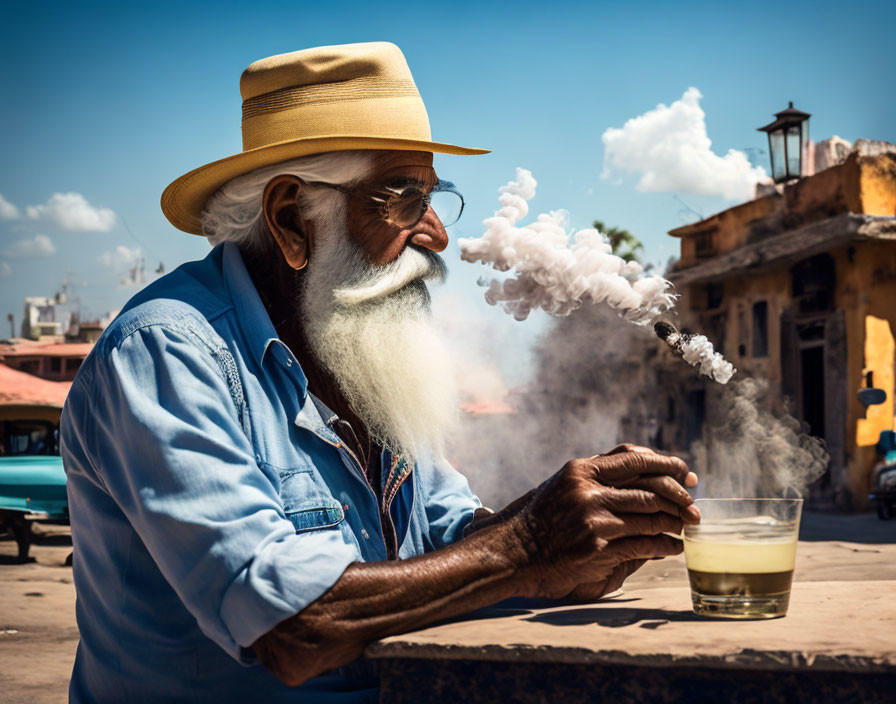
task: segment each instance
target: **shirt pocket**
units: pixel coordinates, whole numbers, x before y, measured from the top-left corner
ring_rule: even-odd
[[[345,519],[345,513],[342,504],[332,495],[324,482],[309,467],[299,469],[280,469],[280,495],[286,517],[293,523],[296,533],[336,527]]]

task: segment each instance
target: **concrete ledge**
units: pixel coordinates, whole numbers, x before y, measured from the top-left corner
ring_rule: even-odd
[[[870,673],[858,675],[841,672],[783,672],[709,669],[705,668],[609,666],[550,663],[518,663],[459,660],[385,659],[377,661],[381,680],[380,702],[391,704],[418,704],[422,702],[445,702],[469,704],[504,702],[516,704],[594,704],[599,701],[617,704],[659,704],[711,702],[715,704],[802,704],[835,703],[890,704],[896,685],[896,673]]]
[[[484,610],[461,620],[382,640],[368,647],[365,657],[376,660],[399,659],[583,665],[811,673],[830,672],[896,675],[896,609],[896,582],[857,581],[853,582],[806,582],[794,584],[789,613],[785,618],[766,621],[736,621],[699,617],[691,612],[689,590],[684,587],[642,589],[591,605],[529,610]]]

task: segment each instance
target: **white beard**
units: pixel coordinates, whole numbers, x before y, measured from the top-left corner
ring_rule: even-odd
[[[444,279],[445,268],[440,257],[408,246],[396,261],[383,267],[371,265],[357,246],[348,238],[344,215],[340,219],[332,212],[316,221],[316,234],[300,300],[306,338],[318,362],[332,374],[351,407],[364,424],[371,438],[412,464],[424,454],[443,455],[447,438],[458,424],[459,406],[448,349],[429,319],[429,294],[423,279]]]

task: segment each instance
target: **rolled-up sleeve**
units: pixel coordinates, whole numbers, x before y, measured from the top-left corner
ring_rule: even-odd
[[[481,507],[481,502],[471,491],[466,478],[454,468],[443,458],[435,458],[421,473],[430,548],[436,550],[462,539],[464,529],[473,518],[475,510]]]
[[[261,469],[242,425],[240,403],[217,357],[187,331],[154,324],[134,331],[116,344],[105,346],[102,358],[96,360],[88,387],[72,392],[89,395],[90,403],[68,403],[66,425],[83,427],[62,437],[65,442],[81,442],[100,483],[124,513],[163,574],[206,635],[239,660],[242,650],[283,620],[303,609],[327,591],[350,563],[361,559],[355,547],[347,543],[339,530],[321,530],[298,533],[286,517],[278,492],[278,479]]]

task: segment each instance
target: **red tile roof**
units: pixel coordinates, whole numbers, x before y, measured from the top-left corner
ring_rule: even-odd
[[[40,405],[61,408],[71,386],[71,382],[61,382],[49,381],[21,371],[15,370],[0,363],[0,405]]]
[[[78,357],[85,358],[93,347],[93,343],[41,343],[29,341],[0,344],[0,359],[7,357],[24,357],[28,356],[47,357]]]

